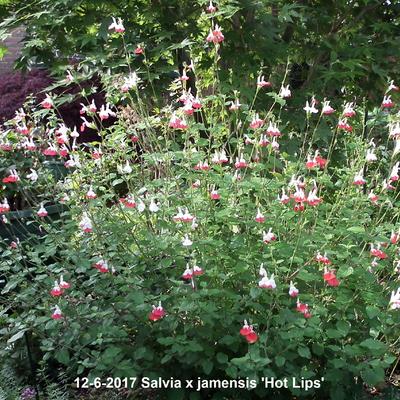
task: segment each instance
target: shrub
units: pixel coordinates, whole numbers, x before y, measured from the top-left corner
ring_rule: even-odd
[[[182,100],[161,109],[149,109],[141,94],[147,82],[146,67],[125,77],[117,73],[105,74],[103,78],[110,104],[94,111],[85,110],[88,127],[98,130],[103,142],[75,148],[68,144],[74,170],[57,189],[68,205],[70,219],[48,224],[39,244],[24,243],[3,253],[2,268],[10,281],[2,292],[11,307],[4,336],[11,346],[0,350],[0,358],[18,353],[20,333],[28,329],[37,341],[44,362],[63,364],[71,377],[158,377],[182,379],[253,379],[259,386],[250,391],[204,389],[197,398],[262,398],[267,393],[281,399],[296,396],[343,399],[360,391],[364,382],[372,387],[385,381],[385,371],[393,369],[398,355],[398,244],[397,152],[391,141],[373,142],[376,127],[390,124],[390,139],[399,137],[397,105],[370,110],[350,102],[333,104],[335,111],[310,99],[304,110],[295,110],[305,125],[301,133],[282,123],[284,113],[292,112],[290,92],[284,77],[278,92],[260,78],[251,104],[239,105],[239,94],[221,93],[218,75],[221,31],[208,36],[215,74],[209,84],[210,71],[197,71],[198,99],[185,90],[185,75],[171,86],[173,98]],[[322,380],[321,385],[305,391],[291,385],[286,389],[264,389],[262,377]],[[47,110],[38,111],[35,117],[46,116],[55,130],[57,107],[69,98],[48,97]],[[270,102],[257,114],[253,106],[256,97],[267,89]],[[116,113],[117,122],[107,129],[101,124]],[[120,34],[114,34],[111,40],[121,40]],[[71,79],[79,79],[79,68]]]

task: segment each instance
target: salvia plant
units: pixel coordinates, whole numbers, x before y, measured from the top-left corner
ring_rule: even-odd
[[[146,65],[133,69],[130,61],[139,56],[145,61],[146,45],[134,43],[135,51],[126,50],[126,71],[117,66],[104,72],[102,79],[107,95],[105,104],[97,104],[82,93],[81,126],[67,127],[58,116],[58,107],[69,99],[49,92],[40,105],[19,111],[3,133],[1,148],[5,160],[22,151],[23,161],[34,160],[33,170],[23,172],[16,162],[4,170],[2,179],[5,196],[1,207],[3,223],[7,225],[7,190],[22,192],[42,179],[45,188],[30,206],[35,212],[32,218],[45,234],[40,238],[5,243],[1,263],[6,282],[2,292],[5,323],[0,358],[13,357],[23,348],[22,333],[30,332],[36,356],[51,365],[62,364],[71,377],[141,377],[233,379],[248,378],[260,382],[261,377],[294,377],[300,379],[324,379],[320,387],[305,391],[295,387],[267,390],[270,395],[344,399],[364,386],[375,387],[393,375],[399,359],[400,282],[398,191],[400,139],[399,88],[391,81],[382,91],[383,102],[370,110],[363,100],[344,92],[342,100],[328,100],[321,92],[311,96],[302,110],[290,106],[295,93],[287,82],[287,67],[277,87],[261,72],[253,85],[253,102],[242,101],[240,92],[223,92],[219,78],[224,37],[212,2],[207,9],[211,28],[193,49],[193,59],[171,83],[165,106],[157,107],[146,97],[153,90]],[[267,391],[260,385],[249,391],[203,389],[202,398],[262,398]],[[61,160],[69,173],[57,180],[34,175],[48,160]],[[116,16],[109,25],[109,38],[127,49],[125,22]],[[84,61],[67,72],[63,84],[79,83],[89,72]],[[302,132],[284,122],[287,113],[296,113],[304,119]],[[50,219],[46,205],[61,203],[69,208],[56,219]],[[90,128],[98,133],[99,141],[79,146],[77,142]],[[210,70],[197,70],[195,61],[205,56],[213,60]],[[271,100],[255,110],[256,99],[264,91]],[[109,118],[116,118],[110,128],[103,127]],[[195,92],[188,81],[196,79]]]

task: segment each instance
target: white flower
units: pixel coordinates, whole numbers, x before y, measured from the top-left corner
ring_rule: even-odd
[[[366,157],[366,161],[368,162],[372,162],[377,161],[377,157],[375,153],[374,154],[374,149],[368,149],[367,152]]]
[[[308,100],[307,102],[306,100],[306,106],[302,109],[305,110],[307,114],[316,113],[318,113],[318,108],[317,110],[315,106],[315,102],[316,101],[312,100],[311,105],[310,107]]]
[[[196,222],[196,217],[194,217],[192,221],[191,228],[193,230],[195,230],[198,226],[198,224]]]
[[[27,178],[31,180],[32,182],[36,182],[38,180],[38,176],[37,172],[33,169],[29,169],[31,170],[31,173],[27,175]]]
[[[289,85],[285,86],[287,87],[282,86],[279,93],[279,96],[283,98],[287,98],[291,97],[291,92],[289,88]]]
[[[182,245],[186,247],[191,246],[193,243],[190,239],[187,234],[184,237],[183,241],[182,239]]]
[[[144,211],[146,207],[144,202],[140,199],[139,198],[137,208],[139,212],[143,212]]]
[[[86,213],[83,213],[82,218],[79,224],[79,226],[83,231],[87,232],[91,232],[93,227],[92,228],[92,223],[90,219]]]
[[[127,159],[125,166],[118,166],[117,168],[119,173],[120,172],[122,174],[128,174],[132,173],[132,169],[128,161]]]
[[[159,211],[159,207],[158,207],[157,203],[155,203],[154,199],[152,199],[150,204],[149,207],[149,211],[154,212],[152,213],[157,213],[155,212]]]
[[[400,286],[395,293],[395,291],[392,291],[391,296],[389,303],[389,305],[392,310],[396,309],[400,309]]]

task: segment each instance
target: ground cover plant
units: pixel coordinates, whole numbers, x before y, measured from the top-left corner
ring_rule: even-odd
[[[381,86],[381,101],[374,104],[348,86],[332,99],[322,92],[310,94],[305,104],[298,106],[296,91],[289,84],[290,58],[272,84],[261,65],[251,83],[252,96],[224,84],[223,51],[227,41],[218,19],[218,10],[212,2],[204,8],[203,17],[209,28],[197,42],[180,44],[190,56],[175,79],[171,73],[168,89],[159,97],[146,57],[147,46],[129,42],[129,29],[118,15],[108,20],[106,43],[122,48],[121,62],[102,71],[87,58],[65,71],[65,76],[47,90],[44,100],[26,105],[4,128],[1,147],[2,165],[3,198],[30,190],[29,206],[36,211],[33,218],[41,227],[41,235],[5,243],[0,267],[6,281],[2,291],[1,359],[19,368],[27,361],[25,337],[30,337],[31,359],[49,371],[61,367],[76,385],[75,378],[94,380],[109,377],[149,379],[194,379],[226,380],[250,385],[248,390],[203,387],[201,391],[159,389],[154,392],[161,398],[237,398],[289,397],[345,399],[364,395],[366,389],[379,393],[395,382],[399,360],[400,284],[398,189],[400,141],[399,87],[389,78]],[[106,99],[101,104],[88,97],[97,90],[81,88],[81,126],[65,126],[58,108],[77,97],[52,91],[85,81],[96,73],[101,77]],[[300,387],[265,388],[263,377],[294,377]],[[46,164],[58,160],[69,173],[56,178],[46,172]],[[62,203],[67,209],[55,220],[49,218],[47,204]],[[98,132],[98,141],[77,145],[90,129]],[[7,224],[8,201],[2,200],[2,223]],[[139,386],[132,388],[132,396],[146,396]]]

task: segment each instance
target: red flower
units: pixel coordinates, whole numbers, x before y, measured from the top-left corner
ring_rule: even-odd
[[[255,219],[256,222],[260,223],[264,223],[265,221],[265,217],[261,212],[259,208],[258,207],[257,213]]]
[[[310,313],[308,304],[301,303],[299,300],[300,299],[297,299],[296,308],[297,311],[302,314],[306,318],[311,318],[312,314]]]
[[[57,297],[62,295],[63,294],[63,290],[60,287],[57,280],[56,280],[53,288],[50,292],[50,293],[53,297]]]
[[[335,287],[339,286],[340,282],[336,277],[335,272],[334,270],[327,270],[325,266],[325,271],[323,275],[323,278],[328,285],[334,287]]]
[[[251,332],[247,335],[245,337],[248,342],[248,343],[252,344],[257,342],[259,337],[258,336],[256,332],[253,331]]]
[[[248,343],[252,344],[258,341],[258,334],[253,330],[253,326],[247,324],[247,322],[245,319],[244,324],[240,331],[240,335],[244,336],[246,339]]]
[[[193,268],[193,274],[194,276],[198,276],[203,275],[204,272],[202,268],[196,265]]]
[[[376,257],[380,259],[385,259],[387,258],[387,254],[381,250],[380,249],[380,244],[376,249],[371,243],[371,247],[370,254],[371,256]]]
[[[143,54],[144,50],[140,45],[138,45],[135,50],[134,52],[136,55],[140,55]]]
[[[396,232],[392,231],[390,239],[390,242],[393,244],[397,244],[398,240],[399,242],[400,236],[400,232],[394,233]]]
[[[182,278],[186,280],[188,280],[192,279],[193,275],[193,273],[192,269],[189,268],[188,265],[187,266],[183,274],[182,273]]]
[[[59,307],[57,305],[55,308],[55,311],[52,313],[51,318],[57,320],[62,318],[62,313]]]
[[[166,314],[162,306],[161,307],[161,302],[159,302],[159,306],[157,307],[156,308],[153,304],[153,309],[149,315],[149,320],[153,321],[154,322],[158,320],[163,318]]]
[[[211,199],[214,200],[219,200],[221,196],[220,195],[217,190],[212,190],[210,194]]]

